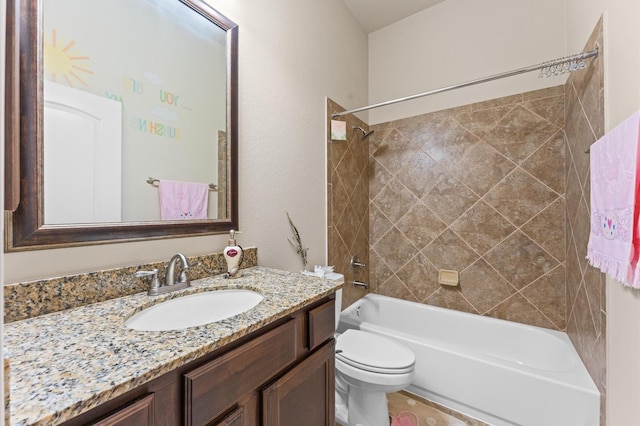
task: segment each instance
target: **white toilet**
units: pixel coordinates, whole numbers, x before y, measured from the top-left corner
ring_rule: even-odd
[[[389,417],[386,394],[406,388],[411,382],[414,374],[415,356],[411,350],[385,337],[363,331],[350,329],[341,334],[336,334],[336,353],[335,357],[336,377],[336,421],[343,426],[389,426]],[[341,308],[342,289],[336,292],[336,330],[338,325]]]

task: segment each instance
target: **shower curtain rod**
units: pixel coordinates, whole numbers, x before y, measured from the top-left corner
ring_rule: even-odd
[[[571,72],[585,68],[584,62],[578,63],[578,62],[588,58],[597,57],[598,53],[598,48],[591,51],[584,52],[526,67],[462,83],[420,93],[392,100],[366,106],[346,111],[333,113],[332,118],[376,108],[427,96],[491,81],[521,74],[537,70],[543,70],[541,77],[560,74],[566,72]],[[569,63],[569,66],[564,65]]]

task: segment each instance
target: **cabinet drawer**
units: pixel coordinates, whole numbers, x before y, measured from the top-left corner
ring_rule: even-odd
[[[319,346],[329,339],[332,338],[335,332],[335,301],[333,299],[308,311],[309,337],[309,350],[312,350]]]
[[[246,344],[184,375],[185,379],[185,416],[187,425],[201,425],[209,423],[223,412],[233,406],[244,394],[257,388],[268,381],[275,374],[296,360],[296,322],[292,320],[283,325],[252,340]]]
[[[130,404],[125,407],[120,409],[99,421],[90,424],[93,426],[114,426],[137,425],[141,426],[145,425],[152,426],[154,425],[154,395],[151,394]]]

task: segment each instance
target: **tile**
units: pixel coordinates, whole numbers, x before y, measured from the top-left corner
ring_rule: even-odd
[[[385,214],[392,223],[397,222],[410,209],[417,203],[419,202],[419,199],[414,195],[403,185],[394,178],[377,196],[373,201]]]
[[[583,199],[578,207],[578,211],[576,216],[575,225],[573,228],[574,232],[574,238],[579,261],[582,270],[584,271],[587,265],[587,261],[586,257],[587,253],[587,248],[591,226],[591,220],[589,208]]]
[[[369,283],[371,287],[371,292],[377,293],[379,288],[393,275],[393,271],[389,268],[383,260],[377,253],[374,249],[370,249],[369,256],[369,263],[370,279]]]
[[[592,317],[586,292],[583,286],[581,286],[578,292],[571,316],[574,318],[575,329],[572,330],[570,336],[579,353],[587,354],[591,351],[597,339],[598,332],[597,331]]]
[[[432,158],[422,150],[418,150],[414,155],[397,174],[396,178],[406,186],[416,197],[421,198],[433,187],[444,174],[445,170]]]
[[[598,269],[588,265],[585,270],[583,278],[584,282],[584,286],[592,318],[593,318],[595,329],[599,332],[602,328],[602,317],[601,312],[606,309],[605,303],[606,296],[604,290],[606,283],[606,275]]]
[[[569,241],[569,245],[567,253],[566,264],[566,302],[568,312],[572,309],[579,288],[582,282],[582,271],[575,246],[572,233],[567,236]],[[567,314],[566,318],[568,318]]]
[[[546,120],[560,128],[564,126],[564,93],[551,97],[534,99],[525,101],[522,105],[526,108],[540,116]]]
[[[566,204],[568,225],[574,226],[578,208],[581,202],[583,193],[581,187],[575,167],[572,164],[569,171],[566,188]]]
[[[437,216],[447,224],[451,224],[454,221],[477,201],[478,197],[463,184],[452,176],[448,175],[437,183],[435,187],[424,196],[422,200],[424,204],[430,208]]]
[[[512,162],[489,145],[481,141],[473,147],[450,173],[463,183],[476,194],[481,197],[489,191],[509,173],[516,168],[516,164]]]
[[[424,303],[431,305],[454,310],[476,314],[479,314],[474,307],[463,296],[459,289],[447,286],[441,286],[439,289],[426,299]]]
[[[360,218],[357,213],[353,208],[349,207],[345,211],[344,213],[335,225],[336,229],[341,236],[345,243],[348,248],[352,245],[360,226]]]
[[[523,93],[522,99],[524,103],[534,100],[549,98],[564,95],[565,91],[564,85],[555,86],[532,91]],[[564,115],[564,112],[561,113]]]
[[[558,194],[563,194],[565,190],[564,173],[565,151],[564,132],[558,131],[550,140],[546,142],[539,148],[522,164],[522,168],[529,173],[548,186]]]
[[[518,164],[522,162],[542,144],[552,136],[559,128],[541,117],[527,110],[521,106],[516,106],[494,129],[483,138],[483,140],[507,157]]]
[[[374,199],[385,186],[390,182],[393,177],[391,173],[387,171],[385,167],[372,156],[369,160],[368,176],[369,188],[369,195],[370,199]]]
[[[460,217],[451,225],[451,229],[457,233],[462,239],[480,255],[484,254],[511,234],[516,228],[495,210],[485,203],[484,201],[480,200]]]
[[[565,204],[563,198],[558,199],[528,222],[520,229],[535,242],[562,263],[565,259],[566,254],[565,233]]]
[[[513,105],[522,102],[523,98],[523,94],[517,94],[508,96],[485,101],[475,103],[471,105],[472,111],[476,111],[491,108],[501,107],[509,105]]]
[[[566,308],[565,303],[565,268],[561,266],[558,267],[534,282],[521,291],[522,295],[547,317],[550,320],[554,323],[557,329],[562,330],[565,328],[565,312]]]
[[[554,329],[556,328],[552,322],[548,319],[530,303],[525,298],[519,294],[514,294],[513,296],[506,300],[498,306],[490,311],[487,315],[492,317],[520,323],[533,325],[541,327]]]
[[[585,150],[589,149],[590,145],[594,143],[597,140],[584,114],[581,114],[578,120],[575,133],[566,133],[570,141],[569,147],[574,146],[574,151],[572,151],[573,159],[580,183],[584,187],[588,174],[590,166],[590,158],[588,154],[585,154]]]
[[[481,138],[483,137],[496,126],[513,107],[513,105],[509,105],[507,106],[502,106],[472,111],[468,113],[459,115],[455,117],[456,121],[476,137]]]
[[[358,179],[360,175],[360,171],[358,168],[358,163],[357,158],[352,149],[348,148],[337,165],[336,166],[336,173],[339,175],[345,186],[345,188],[349,189],[354,182]],[[348,194],[352,192],[348,190]]]
[[[419,148],[409,139],[401,133],[394,129],[383,140],[375,150],[372,156],[383,165],[390,173],[394,174],[402,168],[411,158]]]
[[[436,134],[438,128],[433,126],[433,123],[439,121],[433,114],[426,114],[421,116],[413,117],[395,123],[397,130],[403,135],[413,142],[418,147],[422,147],[431,138]]]
[[[413,244],[420,251],[447,228],[446,224],[439,219],[436,215],[423,204],[419,202],[411,208],[401,220],[397,222],[396,226]]]
[[[372,245],[376,244],[392,227],[393,225],[389,220],[384,214],[375,204],[371,203],[369,209],[370,241]]]
[[[503,278],[488,264],[484,260],[480,259],[460,274],[460,290],[464,296],[476,309],[479,313],[483,314],[503,301],[515,293],[516,289],[513,287]]]
[[[370,129],[374,130],[374,133],[367,138],[367,143],[368,147],[369,157],[373,156],[373,154],[378,147],[384,143],[384,142],[395,129],[391,125],[391,123],[382,123],[371,126]]]
[[[437,269],[445,269],[461,271],[477,260],[479,256],[459,237],[452,231],[447,229],[423,250],[422,253]]]
[[[484,259],[490,264],[506,279],[514,286],[518,289],[522,288],[554,269],[559,263],[523,233],[519,231],[517,231],[485,255]]]
[[[394,272],[398,270],[417,254],[419,252],[404,235],[396,228],[392,227],[390,231],[383,236],[373,247],[376,252],[383,258],[385,262]]]
[[[448,118],[433,125],[434,129],[434,134],[422,147],[430,156],[440,163],[442,167],[447,170],[454,166],[463,155],[477,143],[479,139],[473,135],[452,119]]]
[[[378,287],[376,293],[379,294],[390,297],[417,302],[417,300],[407,287],[403,284],[401,280],[394,275],[388,279],[385,283]]]
[[[520,169],[516,169],[508,175],[499,183],[485,196],[484,200],[504,216],[517,226],[523,225],[540,211],[545,208],[558,198],[558,194],[551,191],[548,187]]]
[[[335,178],[332,183],[331,216],[329,217],[332,224],[335,225],[338,223],[340,218],[348,207],[349,203],[349,195],[347,190],[343,184],[339,176],[335,175]]]
[[[420,303],[440,288],[438,281],[438,272],[422,254],[418,253],[413,259],[396,272],[396,275],[415,297]]]
[[[367,213],[369,201],[367,184],[364,178],[362,176],[356,181],[349,199],[351,205],[354,210],[359,216],[361,221],[368,217]]]

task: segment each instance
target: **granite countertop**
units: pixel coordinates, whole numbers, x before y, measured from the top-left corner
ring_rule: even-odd
[[[154,297],[142,293],[7,324],[4,328],[4,338],[10,360],[10,411],[12,425],[52,425],[67,420],[225,345],[334,292],[342,286],[340,282],[262,267],[254,267],[241,270],[241,276],[230,280],[218,276],[192,281],[192,288]],[[215,323],[176,331],[134,331],[124,326],[125,320],[143,307],[152,303],[201,291],[227,288],[248,288],[259,292],[265,297],[261,303],[249,311]]]

